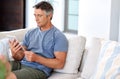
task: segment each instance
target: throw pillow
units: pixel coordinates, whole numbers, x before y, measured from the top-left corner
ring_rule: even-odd
[[[9,61],[9,54],[8,56],[9,49],[8,51],[9,47],[8,42],[8,38],[3,38],[5,39],[1,39],[0,42],[0,54],[4,55]]]
[[[10,35],[6,35],[6,37],[1,39],[0,42],[0,54],[4,55],[6,58],[6,59],[10,61],[14,60],[12,57],[11,51],[9,47],[9,40],[16,39],[18,39],[14,36]]]
[[[69,46],[67,56],[65,65],[63,69],[56,69],[53,71],[64,73],[77,73],[78,72],[78,68],[79,68],[82,55],[83,51],[85,47],[85,41],[86,43],[85,37],[79,36],[71,36],[66,34],[66,36],[68,40]]]
[[[105,41],[102,46],[100,54],[98,60],[97,66],[93,75],[91,78],[92,79],[120,79],[120,44],[118,42],[114,41]]]

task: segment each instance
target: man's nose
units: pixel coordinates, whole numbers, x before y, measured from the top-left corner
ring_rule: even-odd
[[[38,17],[36,15],[35,20],[38,21]]]

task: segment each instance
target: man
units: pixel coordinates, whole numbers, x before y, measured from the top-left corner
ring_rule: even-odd
[[[42,1],[34,6],[34,14],[36,22],[38,27],[27,32],[23,40],[22,47],[17,40],[13,40],[9,42],[12,53],[12,55],[14,55],[18,53],[22,49],[25,55],[23,59],[20,62],[18,61],[11,62],[12,72],[8,75],[6,79],[46,79],[51,74],[52,70],[53,69],[58,69],[63,68],[65,63],[68,47],[68,42],[66,38],[63,33],[58,30],[51,22],[53,15],[53,8],[50,3],[46,2],[47,1]]]

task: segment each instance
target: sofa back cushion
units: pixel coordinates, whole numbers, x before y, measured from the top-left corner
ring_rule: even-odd
[[[78,73],[78,69],[80,65],[81,58],[84,50],[86,41],[85,37],[81,36],[76,36],[78,35],[74,36],[67,34],[65,34],[68,40],[69,44],[69,46],[67,56],[65,65],[63,69],[56,69],[53,71],[64,73]]]
[[[97,64],[97,58],[98,58],[101,46],[101,42],[102,38],[90,37],[92,38],[88,38],[86,44],[86,53],[85,51],[86,55],[87,56],[84,56],[83,60],[84,58],[84,62],[82,66],[83,66],[83,69],[80,70],[82,71],[80,75],[81,75],[81,78],[85,79],[89,79],[91,75],[92,75]]]
[[[100,54],[98,59],[97,66],[93,75],[91,78],[92,79],[120,79],[120,43],[119,43],[115,41],[104,41],[103,45],[102,46]]]

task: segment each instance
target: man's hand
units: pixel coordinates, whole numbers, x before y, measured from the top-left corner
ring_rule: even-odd
[[[31,51],[25,51],[24,54],[25,52],[25,57],[27,61],[34,62],[36,57],[37,57],[37,54],[36,54]]]
[[[16,39],[12,39],[14,40],[9,40],[9,43],[11,51],[13,56],[21,49],[22,49],[22,47]]]
[[[10,40],[9,43],[12,54],[12,56],[14,59],[19,61],[23,59],[24,55],[24,51],[22,47],[17,40],[13,39],[14,40]]]

